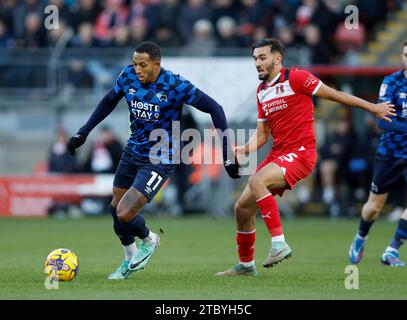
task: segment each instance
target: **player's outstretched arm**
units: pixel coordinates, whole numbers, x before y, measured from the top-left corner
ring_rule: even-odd
[[[239,171],[240,167],[238,162],[236,156],[232,150],[230,142],[226,135],[228,127],[227,120],[223,108],[212,98],[205,93],[201,92],[201,97],[193,105],[194,107],[203,112],[211,114],[212,121],[216,129],[220,130],[221,133],[223,133],[222,144],[222,152],[225,169],[230,177],[234,179],[240,178]]]
[[[74,136],[69,139],[67,146],[70,154],[74,155],[77,148],[84,144],[89,133],[102,121],[112,112],[117,105],[120,100],[123,96],[122,92],[118,93],[112,88],[104,97],[100,102],[84,126],[82,126]]]
[[[345,93],[334,89],[322,83],[321,87],[320,87],[316,93],[316,96],[330,100],[336,101],[343,104],[350,106],[357,107],[364,109],[374,114],[377,118],[385,120],[392,123],[390,116],[396,116],[394,105],[389,102],[385,102],[377,104],[374,104],[350,94]]]
[[[243,146],[239,146],[235,148],[236,156],[237,154],[238,159],[242,157],[247,154],[254,152],[258,150],[265,144],[266,144],[269,138],[270,134],[268,123],[267,121],[257,121],[257,127],[255,131],[247,143]]]

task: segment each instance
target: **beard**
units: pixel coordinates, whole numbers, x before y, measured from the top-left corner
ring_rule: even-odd
[[[258,75],[259,80],[263,81],[265,80],[269,80],[267,79],[271,76],[270,75],[273,71],[275,67],[275,63],[273,62],[272,61],[271,65],[266,68],[266,73],[265,73],[262,75]]]

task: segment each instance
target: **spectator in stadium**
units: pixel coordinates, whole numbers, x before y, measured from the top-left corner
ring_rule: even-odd
[[[119,26],[116,30],[114,37],[110,45],[110,47],[121,48],[125,48],[130,46],[129,31],[129,29],[125,26]]]
[[[68,46],[78,48],[85,48],[98,47],[101,45],[99,41],[94,37],[94,29],[93,24],[85,22],[87,23],[83,23],[78,26],[78,32],[71,40],[68,45]]]
[[[114,174],[118,167],[123,149],[122,145],[109,126],[106,125],[101,128],[97,137],[91,148],[84,164],[83,171],[87,173],[98,174]],[[92,208],[91,212],[94,214],[100,214],[109,212],[109,206],[112,200],[112,196],[106,196],[100,197],[93,198],[89,197],[83,200],[86,206]]]
[[[267,26],[261,23],[262,20],[266,12],[265,8],[260,1],[256,0],[240,0],[241,5],[238,13],[237,20],[238,27],[239,31],[239,35],[244,43],[245,46],[249,46],[252,42],[252,35],[257,25],[263,26],[268,32]]]
[[[191,39],[183,48],[183,53],[187,56],[191,55],[194,56],[211,56],[216,50],[216,40],[214,34],[213,27],[210,20],[203,19],[197,21],[194,25],[193,31],[194,31],[193,37]]]
[[[319,153],[321,158],[320,163],[320,170],[322,189],[322,198],[323,202],[327,207],[327,211],[332,218],[341,215],[340,196],[341,184],[349,182],[350,174],[349,167],[351,155],[353,151],[356,138],[349,115],[345,115],[335,120],[333,133],[329,133]]]
[[[147,39],[148,33],[148,28],[147,21],[144,17],[140,16],[136,17],[134,17],[130,22],[130,28],[129,32],[130,36],[130,46],[135,46],[141,42]]]
[[[158,27],[163,25],[167,26],[176,33],[178,33],[178,27],[177,22],[179,18],[178,18],[180,11],[180,1],[178,0],[163,0],[156,10],[158,15],[157,19],[158,23]]]
[[[253,42],[259,41],[259,40],[263,39],[268,36],[268,33],[266,27],[262,26],[256,26],[253,32],[252,36]],[[241,41],[243,41],[242,39]]]
[[[309,64],[315,65],[318,64],[327,64],[330,62],[330,58],[332,54],[328,46],[325,41],[321,41],[321,31],[317,25],[309,24],[303,30],[303,35],[305,43],[304,50],[306,50],[308,53]]]
[[[47,40],[47,36],[44,28],[42,24],[41,15],[35,12],[27,14],[24,20],[24,24],[25,28],[23,32],[23,37],[17,40],[18,47],[31,48],[35,48],[44,47],[48,44]]]
[[[62,127],[59,127],[55,134],[55,138],[53,142],[49,151],[48,162],[48,171],[54,173],[78,173],[78,168],[76,156],[69,154],[67,147],[68,138],[66,130]]]
[[[19,39],[23,38],[26,34],[27,28],[27,23],[22,23],[23,21],[27,21],[27,17],[30,15],[34,15],[37,16],[41,23],[44,12],[44,3],[40,0],[24,0],[26,1],[21,1],[13,11],[13,21],[14,31],[13,33],[16,38]]]
[[[81,60],[77,59],[70,61],[66,82],[67,81],[66,85],[71,88],[76,89],[92,88],[94,83],[94,79],[86,66],[85,62]]]
[[[153,35],[156,29],[159,22],[159,13],[158,9],[160,0],[150,0],[148,1],[132,0],[130,6],[129,22],[135,18],[142,18],[145,20],[147,33],[147,38]]]
[[[287,65],[292,65],[305,66],[310,64],[306,48],[300,44],[297,36],[294,32],[292,27],[291,29],[288,25],[286,25],[280,28],[279,28],[277,33],[280,40],[281,40],[285,47],[285,60],[284,60]]]
[[[214,25],[216,25],[219,19],[226,16],[230,17],[236,21],[238,10],[238,5],[237,1],[231,0],[213,0],[212,2],[211,0],[212,21]]]
[[[231,17],[227,16],[223,16],[218,19],[216,23],[217,34],[219,35],[218,44],[218,48],[238,48],[244,46],[237,34],[237,25],[235,20]]]
[[[84,171],[91,173],[107,173],[114,174],[119,164],[122,151],[123,151],[123,147],[121,143],[115,135],[110,127],[105,125],[101,129],[94,143],[91,148],[84,165]]]
[[[177,200],[178,204],[182,210],[182,213],[185,214],[191,213],[188,208],[188,203],[186,203],[184,196],[192,184],[189,178],[192,173],[194,169],[193,163],[191,166],[184,164],[186,163],[181,162],[178,166],[174,173],[174,179],[176,187],[177,193]],[[187,129],[198,129],[198,124],[189,109],[185,109],[182,115],[181,128],[181,132]],[[192,142],[192,136],[188,141],[184,141],[184,146]]]
[[[215,101],[184,78],[162,68],[161,63],[161,50],[156,44],[149,42],[143,42],[137,46],[133,55],[132,64],[124,68],[117,79],[115,86],[108,92],[98,105],[88,120],[68,142],[68,150],[75,155],[75,150],[84,144],[89,133],[112,112],[122,98],[125,97],[130,113],[130,127],[132,132],[115,175],[113,190],[113,198],[110,209],[114,223],[114,229],[121,241],[125,254],[125,258],[121,265],[114,272],[107,277],[111,280],[124,280],[133,272],[143,269],[148,262],[159,243],[159,236],[149,230],[140,212],[155,196],[174,171],[179,160],[176,156],[177,144],[173,142],[174,137],[173,126],[178,126],[184,103],[194,106],[203,112],[210,114],[215,127],[223,132],[228,128],[227,122],[222,107]],[[228,139],[225,136],[222,140],[222,151],[225,170],[233,178],[239,178],[239,166]],[[166,129],[167,137],[158,136],[156,140],[151,138],[151,134],[158,133],[155,129]],[[142,242],[139,250],[135,245],[135,237],[141,238]],[[158,138],[169,142],[163,144],[157,147]]]
[[[374,156],[380,139],[380,131],[375,124],[375,119],[368,113],[364,118],[364,130],[356,135],[353,151],[350,158],[349,165],[349,177],[347,185],[349,191],[347,200],[348,202],[347,215],[352,217],[357,214],[355,206],[358,203],[365,201],[367,194],[366,190],[369,189],[371,180]]]
[[[66,47],[73,35],[73,31],[70,27],[66,25],[65,21],[61,20],[60,22],[59,20],[59,27],[55,29],[49,30],[48,35],[48,45],[51,47],[62,47],[62,48]]]
[[[172,29],[171,25],[163,24],[159,24],[152,39],[153,42],[157,43],[160,47],[167,48],[175,48],[181,46],[181,40],[177,33]]]
[[[121,26],[126,25],[128,20],[129,14],[129,10],[127,6],[125,6],[124,0],[106,0],[105,5],[103,11],[99,15],[96,21],[95,28],[95,35],[97,39],[103,43],[108,44],[113,38],[116,31],[117,27]]]
[[[270,152],[250,178],[246,187],[234,207],[237,228],[236,237],[239,258],[239,262],[231,268],[216,274],[218,276],[256,276],[257,272],[254,260],[254,253],[256,233],[255,216],[259,208],[271,238],[271,247],[268,255],[263,263],[263,267],[271,267],[290,257],[293,253],[285,240],[277,203],[274,197],[283,194],[286,189],[290,190],[301,180],[310,175],[316,165],[316,147],[314,127],[314,109],[312,95],[330,100],[336,101],[342,104],[363,109],[370,112],[379,118],[390,122],[389,116],[395,115],[393,105],[388,102],[374,104],[349,94],[338,91],[326,85],[307,71],[294,68],[283,67],[284,46],[280,40],[273,38],[267,38],[254,43],[252,50],[252,56],[261,82],[258,87],[257,94],[258,118],[256,131],[245,145],[236,147],[235,151],[238,158],[258,150],[268,142],[270,134],[273,138],[273,146]]]
[[[78,166],[76,156],[70,154],[67,148],[67,143],[68,139],[67,134],[64,128],[60,127],[56,131],[54,140],[49,151],[48,158],[48,172],[58,174],[74,174],[78,173]],[[67,215],[71,204],[68,200],[58,199],[53,201],[48,210],[48,215]]]
[[[17,6],[17,0],[4,0],[0,2],[0,20],[2,20],[6,26],[7,30],[8,30],[10,35],[14,37],[14,29],[15,31],[14,24],[14,13]]]
[[[211,9],[207,4],[207,0],[188,0],[183,4],[181,4],[180,12],[178,18],[178,22],[177,26],[180,33],[183,41],[188,42],[194,37],[195,31],[195,27],[196,23],[200,20],[211,20]]]
[[[4,21],[0,19],[0,48],[10,48],[14,47],[14,41]]]
[[[93,0],[78,0],[72,8],[72,12],[70,20],[75,31],[77,33],[81,24],[88,23],[94,25],[99,14],[101,10],[99,6],[99,1]]]
[[[83,87],[88,88],[93,87],[95,94],[97,94],[104,90],[105,85],[111,81],[111,75],[107,69],[97,57],[91,55],[86,61],[79,57],[69,62],[68,79],[68,83],[72,85],[72,87],[78,89]],[[94,37],[93,26],[89,23],[84,23],[79,26],[79,34],[71,39],[67,46],[78,48],[88,48],[99,47],[103,45],[98,39]],[[117,27],[117,33],[120,34],[121,27]],[[117,37],[116,32],[114,37]]]
[[[71,17],[72,19],[72,14],[70,10],[64,2],[64,0],[48,0],[48,5],[52,5],[56,7],[58,10],[58,16],[59,22],[62,21],[64,21],[67,27],[68,27],[72,26]]]
[[[306,26],[310,24],[313,24],[319,27],[320,30],[324,30],[322,41],[328,41],[333,33],[339,21],[338,17],[327,7],[324,1],[318,0],[302,0],[303,4],[298,7],[296,14],[296,22],[297,32],[301,33]]]

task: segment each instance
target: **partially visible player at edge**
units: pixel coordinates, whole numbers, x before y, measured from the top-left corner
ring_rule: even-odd
[[[372,113],[379,118],[391,121],[388,117],[395,115],[393,107],[390,103],[373,104],[354,96],[333,89],[327,86],[309,72],[295,68],[287,68],[282,66],[284,55],[284,46],[280,40],[272,38],[265,38],[254,43],[252,53],[259,78],[262,82],[257,89],[258,114],[257,129],[246,145],[235,148],[238,159],[244,155],[259,150],[268,140],[271,134],[273,138],[273,147],[268,155],[249,179],[248,184],[235,205],[234,210],[237,226],[237,242],[240,261],[230,269],[215,274],[219,276],[252,275],[257,275],[254,259],[255,237],[256,233],[255,224],[255,214],[259,208],[264,221],[271,236],[271,250],[263,263],[263,267],[271,267],[281,261],[290,257],[292,252],[285,240],[276,201],[274,196],[283,194],[286,189],[292,189],[297,182],[303,179],[311,173],[316,163],[316,145],[313,124],[313,109],[312,95],[336,101],[346,105],[362,108]]]
[[[384,78],[379,94],[379,102],[390,101],[395,105],[397,114],[391,124],[378,119],[378,127],[384,131],[381,137],[375,158],[371,188],[368,200],[363,207],[358,231],[349,250],[349,256],[351,263],[358,263],[362,259],[364,247],[367,239],[369,231],[377,217],[378,217],[385,203],[389,192],[392,187],[397,185],[398,181],[403,180],[407,183],[407,40],[402,45],[402,56],[403,69]],[[385,250],[381,257],[381,262],[385,265],[402,267],[406,264],[400,260],[399,249],[407,237],[407,209],[405,209],[400,219],[394,235],[389,245]]]
[[[144,42],[138,45],[133,55],[133,65],[126,66],[117,79],[115,86],[106,94],[88,120],[68,142],[68,150],[74,155],[76,149],[84,143],[91,130],[109,115],[124,96],[129,107],[131,135],[123,152],[113,183],[113,198],[109,209],[114,221],[113,227],[122,244],[125,253],[125,257],[121,265],[107,278],[112,280],[119,279],[125,279],[133,272],[144,268],[159,243],[159,236],[148,229],[140,212],[147,202],[151,201],[164,183],[174,171],[176,166],[174,163],[175,147],[179,147],[172,131],[173,123],[180,120],[184,103],[191,105],[199,110],[210,114],[215,128],[224,132],[228,127],[227,122],[223,109],[217,102],[183,78],[161,67],[161,50],[156,44],[149,42]],[[229,145],[227,137],[223,135],[223,159],[227,173],[233,178],[238,178],[239,166]],[[161,154],[154,150],[158,141],[150,141],[150,133],[155,129],[165,129],[169,138],[169,147],[161,147]],[[141,245],[138,249],[135,243],[135,236],[142,240]]]

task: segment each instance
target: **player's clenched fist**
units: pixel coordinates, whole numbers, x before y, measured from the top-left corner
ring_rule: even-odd
[[[83,145],[86,140],[86,136],[80,135],[82,134],[77,133],[72,137],[68,140],[67,147],[71,155],[74,155],[75,153],[75,149],[76,149]]]

